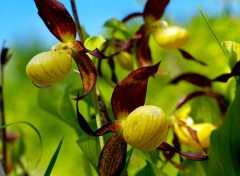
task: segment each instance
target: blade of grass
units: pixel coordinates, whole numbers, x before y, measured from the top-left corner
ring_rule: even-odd
[[[39,163],[42,156],[42,138],[40,133],[36,127],[32,124],[29,122],[23,121],[20,121],[11,123],[1,126],[0,125],[0,129],[7,128],[5,127],[11,126],[17,124],[23,124],[27,125],[33,129],[36,133],[38,136],[40,143],[40,154],[39,159],[38,159],[36,164],[34,168],[36,168]]]
[[[44,175],[45,176],[50,176],[51,173],[57,159],[59,152],[60,151],[63,140],[63,138],[62,138],[53,156],[52,157],[50,162]]]
[[[210,24],[207,19],[205,15],[204,14],[203,10],[201,9],[200,4],[198,4],[198,8],[201,14],[209,28],[217,41],[222,50],[228,59],[228,55],[224,49],[219,38],[218,38]]]

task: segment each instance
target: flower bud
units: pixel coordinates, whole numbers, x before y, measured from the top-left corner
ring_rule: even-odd
[[[118,55],[118,59],[117,60],[121,67],[126,70],[132,71],[133,69],[133,60],[130,53],[129,53],[125,51],[121,51]]]
[[[133,147],[144,151],[147,151],[155,149],[165,140],[168,130],[168,123],[165,115],[163,111],[158,107],[150,105],[145,105],[147,106],[142,106],[137,108],[129,114],[124,123],[123,128],[123,136],[126,142]]]
[[[210,123],[203,123],[187,125],[192,129],[195,130],[197,134],[197,136],[199,143],[193,139],[193,138],[189,132],[186,125],[179,125],[176,121],[174,124],[174,130],[180,141],[182,143],[191,148],[201,150],[201,148],[205,148],[209,147],[210,143],[210,136],[212,131],[216,129],[216,127]]]
[[[41,53],[33,57],[30,61],[26,67],[26,72],[29,78],[36,84],[42,86],[48,86],[61,80],[70,72],[72,66],[72,62],[71,51],[65,50],[61,50],[63,51],[49,51]]]
[[[183,28],[176,26],[168,26],[166,27],[161,27],[154,31],[153,33],[153,37],[158,44],[162,47],[168,49],[176,49],[181,47],[188,41],[189,35],[187,30]]]

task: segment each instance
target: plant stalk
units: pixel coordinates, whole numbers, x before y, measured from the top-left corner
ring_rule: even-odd
[[[2,57],[6,57],[6,55],[2,53],[4,49],[2,48],[1,56],[0,61],[0,75],[1,73],[0,80],[0,114],[1,126],[4,126],[6,124],[5,119],[4,102],[3,93],[4,77],[4,72],[3,68],[4,60],[7,59]],[[2,131],[2,162],[4,171],[6,172],[6,165],[7,145],[6,128],[3,128]]]
[[[98,91],[96,87],[97,86],[95,86],[92,91],[92,95],[93,105],[95,110],[95,114],[97,127],[99,129],[101,126],[102,128],[102,125],[100,113],[98,101]],[[104,145],[104,140],[103,136],[99,136],[100,148],[102,149]]]
[[[71,4],[72,10],[74,17],[75,24],[77,31],[78,34],[81,41],[83,42],[84,40],[83,33],[80,23],[78,16],[76,5],[75,0],[71,0]]]
[[[98,99],[98,95],[97,91],[98,93],[96,86],[95,86],[92,91],[92,98],[95,111],[95,115],[96,119],[97,128],[100,128],[102,126],[100,113]],[[84,42],[84,38],[83,33],[80,22],[78,16],[75,0],[70,0],[71,2],[71,6],[74,17],[75,24],[76,26],[77,32],[81,41]],[[100,148],[102,149],[104,145],[104,140],[103,136],[99,136]]]

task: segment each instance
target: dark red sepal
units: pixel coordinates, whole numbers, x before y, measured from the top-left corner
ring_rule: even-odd
[[[162,142],[160,146],[156,149],[164,151],[170,151],[178,153],[186,158],[190,160],[198,161],[207,160],[208,158],[208,156],[204,154],[199,153],[187,152],[183,152],[175,148],[166,142]]]
[[[133,71],[124,79],[120,82],[118,83],[113,92],[111,101],[113,112],[115,116],[118,120],[121,116],[127,115],[135,109],[140,106],[144,105],[147,88],[147,84],[149,77],[154,75],[158,70],[158,69],[160,62],[152,66],[144,67],[143,67]]]
[[[186,51],[182,49],[178,49],[181,54],[185,59],[189,60],[194,61],[204,66],[208,65],[207,64],[194,58],[191,54]]]
[[[224,96],[218,93],[216,93],[212,91],[196,91],[194,92],[193,92],[188,95],[179,101],[174,111],[178,110],[180,108],[186,103],[194,98],[201,96],[206,96],[210,97],[215,98],[217,102],[220,109],[222,115],[224,115],[228,107],[228,103],[229,102],[225,101]]]
[[[152,61],[151,52],[148,42],[149,42],[149,35],[147,31],[147,28],[144,24],[139,31],[138,31],[136,35],[141,34],[142,37],[138,40],[137,39],[136,48],[136,54],[138,62],[140,66],[141,67],[148,66],[152,65]]]
[[[178,82],[183,80],[188,82],[192,84],[203,88],[205,87],[210,88],[211,86],[211,80],[204,76],[196,73],[185,73],[183,74],[182,74],[173,79],[170,83],[173,84],[177,84]]]
[[[126,156],[127,144],[124,140],[122,136],[118,134],[114,134],[116,135],[111,136],[105,145],[102,151],[101,152],[99,161],[98,172],[99,176],[113,176],[120,175],[124,168],[126,161]]]
[[[233,68],[231,72],[232,73],[223,74],[219,76],[212,80],[214,81],[227,82],[231,77],[236,76],[240,76],[240,61],[238,61]]]
[[[79,73],[82,79],[83,89],[83,95],[77,97],[76,99],[79,100],[83,98],[90,92],[91,92],[94,87],[96,83],[97,76],[97,72],[95,66],[93,62],[85,52],[80,51],[78,52],[72,51],[73,54],[72,55],[78,67]]]
[[[167,6],[170,1],[171,0],[148,0],[145,6],[143,14],[143,16],[146,23],[158,20],[161,18]]]
[[[56,38],[62,42],[69,42],[74,40],[76,36],[76,29],[75,24],[72,18],[69,13],[66,9],[63,4],[56,0],[34,0],[36,5],[38,9],[38,13],[50,31]]]

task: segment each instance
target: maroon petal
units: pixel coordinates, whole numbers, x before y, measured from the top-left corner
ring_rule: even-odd
[[[124,168],[126,161],[126,156],[127,144],[122,137],[117,134],[116,134],[109,138],[109,139],[101,152],[100,157],[99,164],[98,168],[99,176],[111,176],[120,175],[122,171]]]
[[[181,54],[185,59],[194,61],[204,66],[208,65],[207,64],[194,58],[193,56],[186,51],[182,49],[179,49],[179,50]]]
[[[234,76],[239,76],[240,74],[240,62],[237,62],[233,68],[231,72],[232,73],[223,74],[219,76],[212,80],[214,81],[227,82],[228,80],[229,79]]]
[[[48,28],[55,37],[59,40],[63,42],[69,42],[75,39],[76,35],[76,29],[75,24],[72,18],[66,9],[63,4],[56,0],[34,0],[38,9],[38,13]]]
[[[170,82],[170,83],[175,84],[177,84],[179,81],[184,80],[194,85],[196,85],[200,87],[206,87],[210,88],[211,86],[211,80],[204,76],[196,73],[184,73],[186,74],[182,74],[177,77]]]
[[[78,52],[72,51],[73,53],[73,57],[78,67],[80,75],[82,79],[83,85],[83,95],[80,96],[75,99],[79,100],[83,98],[90,92],[91,92],[94,87],[96,83],[97,76],[97,72],[94,64],[87,54],[83,52]]]
[[[182,107],[183,105],[192,99],[200,96],[206,96],[210,97],[215,98],[217,102],[220,109],[222,115],[224,115],[228,107],[228,103],[229,102],[225,101],[224,96],[218,93],[216,93],[212,91],[206,91],[208,92],[202,91],[195,91],[197,92],[193,92],[188,95],[179,101],[175,109],[175,111]]]
[[[180,100],[177,105],[175,109],[175,111],[179,109],[186,103],[192,99],[199,96],[205,96],[203,95],[207,96],[207,93],[202,91],[198,91],[191,93],[185,97]]]
[[[145,6],[143,14],[145,22],[150,22],[158,20],[161,18],[170,0],[148,0]]]
[[[149,77],[154,75],[157,72],[160,62],[152,66],[144,67],[138,69],[132,72],[116,86],[112,95],[112,99],[111,100],[113,112],[116,118],[120,118],[122,116],[127,115],[132,111],[138,107],[144,105],[147,88],[147,84]]]
[[[149,40],[149,36],[146,30],[147,30],[145,26],[142,26],[138,33],[141,33],[142,35],[142,37],[137,41],[136,48],[136,53],[137,59],[139,63],[140,67],[142,67],[152,65],[151,51],[148,44]]]
[[[207,160],[208,158],[208,156],[203,154],[190,152],[186,152],[180,151],[172,146],[166,142],[162,142],[160,146],[156,149],[164,151],[170,151],[178,153],[186,158],[190,160],[198,161]]]

